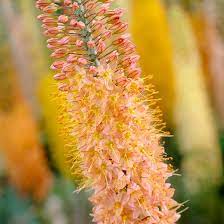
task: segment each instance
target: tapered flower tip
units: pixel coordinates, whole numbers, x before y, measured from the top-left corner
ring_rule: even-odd
[[[50,56],[58,60],[60,65],[64,62],[63,67],[59,68],[63,71],[65,77],[67,77],[66,70],[64,67],[71,67],[72,64],[78,64],[92,73],[97,72],[94,68],[100,65],[108,66],[109,64],[115,73],[125,72],[128,77],[135,78],[140,77],[141,71],[137,66],[139,58],[135,51],[135,47],[130,40],[130,34],[123,34],[127,30],[128,24],[122,21],[123,9],[111,9],[111,1],[99,1],[95,0],[87,1],[73,1],[67,0],[63,1],[43,0],[37,0],[36,4],[38,8],[42,10],[44,14],[38,16],[38,19],[42,21],[45,35],[49,38],[47,47],[54,51]],[[51,67],[55,70],[55,64]],[[69,71],[69,76],[71,75],[71,71]]]

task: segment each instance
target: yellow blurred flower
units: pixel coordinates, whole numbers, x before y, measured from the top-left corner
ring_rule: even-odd
[[[150,82],[147,78],[153,75],[152,83],[155,84],[155,89],[159,90],[159,95],[162,99],[159,105],[164,113],[165,121],[172,125],[173,109],[175,98],[175,91],[174,87],[175,83],[172,61],[172,51],[170,35],[164,7],[160,0],[156,0],[132,0],[132,12],[131,29],[133,36],[135,42],[137,46],[137,50],[141,57],[140,59],[140,63],[143,70],[143,75],[146,79],[146,84]]]

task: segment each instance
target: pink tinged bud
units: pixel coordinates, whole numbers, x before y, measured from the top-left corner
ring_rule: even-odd
[[[130,58],[131,62],[133,63],[137,63],[139,61],[140,57],[139,55],[132,55]]]
[[[79,63],[83,65],[86,65],[87,64],[87,60],[84,58],[79,58],[78,60],[78,64]]]
[[[104,32],[101,36],[102,39],[105,40],[111,37],[112,33],[112,32],[108,30],[109,31]]]
[[[121,17],[124,13],[124,10],[119,8],[118,9],[112,10],[111,10],[106,14],[113,16],[117,16]]]
[[[121,35],[121,38],[126,39],[130,39],[131,36],[130,33],[126,33],[126,34]]]
[[[77,25],[77,20],[76,19],[72,19],[70,22],[70,25],[74,27],[78,26]]]
[[[66,77],[69,78],[73,76],[74,76],[74,74],[75,70],[76,72],[75,67],[73,67],[73,71],[69,72],[66,72]],[[72,90],[72,86],[70,86],[70,90]]]
[[[135,46],[133,45],[129,45],[131,46],[128,46],[125,48],[123,50],[126,55],[129,55],[135,52],[136,50]]]
[[[86,8],[86,9],[90,10],[94,8],[95,8],[96,4],[95,2],[88,1],[85,6]]]
[[[77,23],[77,27],[81,29],[85,28],[85,24],[81,21],[80,21],[78,22]]]
[[[45,34],[48,35],[56,35],[61,31],[57,28],[59,27],[52,27],[54,28],[50,28],[45,31]]]
[[[96,12],[98,13],[96,14],[100,16],[105,14],[109,8],[110,4],[103,4],[100,8],[98,12]]]
[[[89,41],[88,40],[87,45],[89,48],[94,48],[95,46],[95,42],[93,41]]]
[[[40,9],[42,9],[48,6],[49,4],[50,6],[50,2],[47,0],[38,0],[36,3],[36,7]]]
[[[127,30],[128,28],[128,24],[126,23],[121,23],[120,25],[116,27],[117,31],[116,29],[116,33],[121,33]]]
[[[70,39],[70,38],[71,37],[68,36],[64,37],[58,41],[58,44],[63,45],[65,45],[69,43]]]
[[[66,6],[70,6],[72,4],[72,0],[64,0],[64,5]]]
[[[42,24],[41,27],[45,29],[45,30],[49,28],[49,27],[45,22],[44,24],[42,20]],[[46,19],[45,17],[44,21]]]
[[[46,16],[48,15],[42,14],[38,16],[37,15],[37,19],[41,21],[42,21],[49,16]]]
[[[47,44],[47,48],[51,49],[52,50],[57,48],[58,46],[53,45],[49,44]]]
[[[123,66],[127,67],[128,66],[132,67],[135,66],[138,61],[140,57],[139,55],[135,55],[129,56],[129,55],[125,57],[124,58],[122,64]]]
[[[97,68],[94,66],[90,66],[89,71],[91,74],[96,74],[97,72]]]
[[[69,63],[73,63],[78,60],[77,59],[77,58],[74,54],[70,54],[67,59],[67,62]]]
[[[119,45],[121,48],[121,50],[120,48],[121,52],[125,54],[125,55],[129,55],[135,52],[135,45],[133,45],[133,43],[129,40],[125,40],[125,41],[120,43]]]
[[[58,25],[58,29],[61,31],[64,31],[65,29],[65,25],[64,24],[62,25]]]
[[[77,28],[83,29],[85,26],[85,24],[81,21],[78,22],[77,20],[73,19],[70,21],[70,25]]]
[[[115,22],[117,23],[113,23],[113,25],[111,27],[112,30],[119,29],[119,26],[120,28],[123,23],[123,22],[119,20],[117,21]]]
[[[65,63],[64,61],[55,61],[51,66],[50,68],[53,70],[58,70],[62,68]]]
[[[110,21],[112,24],[116,24],[120,22],[121,21],[121,17],[117,15],[113,15],[112,17],[111,15]]]
[[[108,55],[107,59],[108,61],[112,61],[117,60],[119,55],[117,51],[116,50],[114,51],[110,54]]]
[[[128,77],[131,78],[136,79],[140,77],[141,75],[141,69],[137,68],[134,69],[129,71],[128,72]]]
[[[57,27],[52,27],[54,28],[49,28],[48,31],[50,34],[56,34],[60,33],[60,29]]]
[[[79,6],[77,2],[74,2],[72,6],[72,8],[74,11],[78,9],[79,7]]]
[[[111,19],[111,23],[114,24],[118,24],[116,23],[120,22],[120,17],[118,16],[112,16]]]
[[[75,43],[77,47],[82,47],[84,43],[82,40],[76,40],[76,43]]]
[[[64,91],[69,91],[69,89],[70,89],[68,84],[61,83],[61,85],[60,83],[58,89],[61,91],[66,92]]]
[[[64,64],[62,71],[62,72],[66,73],[75,71],[74,70],[74,65],[66,63],[67,64]]]
[[[43,19],[43,24],[49,26],[55,26],[57,24],[55,19],[49,17],[45,17],[47,18]]]
[[[51,4],[43,8],[43,12],[51,14],[52,13],[56,11],[57,11],[58,7],[56,4],[52,3]]]
[[[58,39],[56,38],[51,38],[47,40],[47,43],[53,45],[57,45],[58,43]]]
[[[41,24],[43,25],[41,27],[45,30],[49,29],[50,27],[45,24]]]
[[[95,21],[93,22],[94,28],[94,29],[98,31],[103,28],[103,22],[99,21]]]
[[[106,49],[106,45],[104,41],[100,40],[99,41],[99,42],[97,46],[97,50],[100,54],[102,52]]]
[[[58,80],[62,80],[66,79],[66,78],[65,74],[61,73],[57,73],[59,74],[55,74],[53,77],[54,79],[60,81]]]
[[[60,15],[58,18],[58,22],[63,23],[67,23],[68,21],[68,16],[64,15]]]
[[[116,80],[117,84],[123,87],[128,83],[128,79],[125,77],[121,77]]]
[[[114,45],[120,45],[128,41],[129,41],[130,35],[131,34],[125,34],[123,35],[116,40],[114,41],[113,42]]]
[[[61,48],[59,49],[58,49],[54,52],[51,54],[51,57],[57,58],[61,58],[65,56],[67,53],[67,49],[65,48]]]
[[[126,40],[120,45],[125,48],[133,47],[134,46],[132,42],[130,40]]]

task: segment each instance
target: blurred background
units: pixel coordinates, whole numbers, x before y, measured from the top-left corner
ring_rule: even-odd
[[[219,224],[224,223],[224,179],[223,172],[224,138],[224,0],[115,0],[113,4],[125,8],[125,18],[129,23],[129,30],[141,57],[140,62],[146,84],[152,83],[157,91],[158,105],[163,112],[167,130],[173,136],[163,139],[168,157],[172,157],[171,162],[177,174],[170,179],[176,190],[176,199],[180,202],[186,202],[185,207],[189,209],[184,211],[180,220],[179,224]],[[71,170],[65,156],[66,145],[69,141],[61,131],[62,124],[58,121],[60,106],[55,103],[54,96],[58,94],[49,67],[51,63],[45,40],[41,33],[41,26],[36,18],[38,12],[35,8],[35,0],[0,0],[0,224],[91,224],[91,206],[88,201],[88,196],[91,192],[74,193],[77,181],[71,178]]]

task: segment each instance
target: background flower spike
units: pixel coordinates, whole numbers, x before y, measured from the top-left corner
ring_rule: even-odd
[[[206,193],[208,192],[220,183],[221,179],[221,155],[215,123],[213,116],[213,112],[211,108],[208,95],[206,91],[205,83],[201,61],[198,48],[196,44],[196,38],[193,32],[193,27],[191,26],[190,19],[181,6],[175,4],[170,7],[168,12],[172,37],[174,52],[174,62],[177,85],[177,98],[176,113],[178,136],[181,147],[182,153],[184,155],[183,164],[183,178],[187,192],[190,195]]]
[[[173,114],[176,101],[175,82],[175,77],[172,59],[173,57],[173,52],[168,22],[167,20],[166,9],[162,1],[158,0],[131,0],[132,4],[131,11],[132,15],[131,24],[131,30],[133,34],[133,38],[136,44],[137,50],[141,56],[140,60],[140,64],[142,67],[142,73],[146,84],[153,83],[158,91],[157,96],[162,99],[158,103],[159,106],[164,113],[164,119],[166,122],[168,127],[173,128],[175,127],[174,116]],[[145,26],[150,27],[148,30]]]

